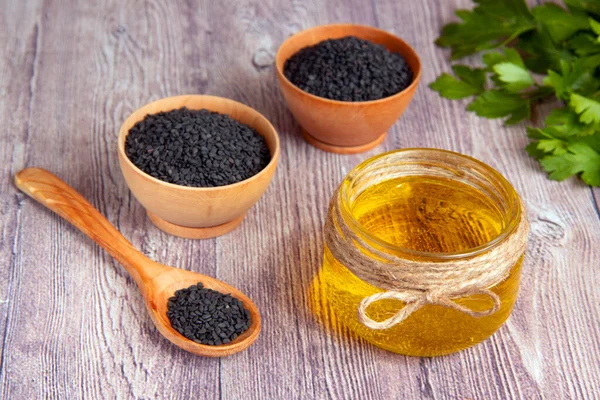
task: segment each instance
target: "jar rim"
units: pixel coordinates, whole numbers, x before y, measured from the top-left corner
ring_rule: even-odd
[[[514,188],[503,175],[487,164],[472,157],[456,152],[433,148],[405,148],[382,153],[372,157],[362,162],[350,171],[342,183],[339,192],[340,207],[342,214],[353,230],[370,241],[387,251],[400,255],[404,255],[432,261],[445,261],[472,257],[490,250],[506,240],[516,229],[519,225],[523,211],[519,195]],[[455,252],[431,252],[416,250],[393,244],[380,238],[366,229],[351,213],[351,202],[348,194],[349,186],[353,184],[360,175],[376,162],[400,154],[407,156],[420,156],[420,160],[424,162],[431,162],[441,157],[452,157],[469,163],[471,167],[478,168],[480,173],[493,180],[499,184],[505,192],[504,200],[507,200],[508,206],[506,224],[500,233],[492,239],[478,246]]]

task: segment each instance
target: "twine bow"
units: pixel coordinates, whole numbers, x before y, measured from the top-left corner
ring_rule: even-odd
[[[403,321],[425,305],[434,304],[457,310],[477,318],[491,315],[498,311],[501,305],[501,300],[497,294],[488,289],[507,278],[511,270],[525,251],[529,227],[522,203],[519,220],[510,233],[489,250],[468,258],[452,259],[448,261],[418,261],[397,256],[379,249],[359,236],[349,227],[340,210],[340,193],[339,188],[331,202],[327,221],[324,228],[325,244],[336,260],[362,280],[386,290],[364,298],[358,306],[358,318],[361,323],[372,329],[387,329]],[[404,302],[405,306],[394,315],[383,321],[375,321],[367,316],[367,309],[371,304],[385,299],[395,299]],[[475,311],[452,300],[477,294],[481,294],[489,297],[494,304],[488,309],[483,311]]]
[[[501,299],[497,294],[487,289],[480,289],[474,288],[463,293],[455,293],[451,295],[446,294],[440,291],[433,290],[428,292],[406,290],[401,292],[392,290],[383,292],[376,293],[363,299],[359,304],[358,313],[359,322],[372,329],[387,329],[403,321],[420,308],[428,304],[436,304],[460,311],[474,317],[482,317],[494,314],[501,307]],[[404,302],[406,305],[391,317],[383,321],[376,321],[368,317],[366,311],[369,305],[376,302],[385,299],[394,299]],[[453,299],[475,294],[481,294],[489,296],[493,302],[492,308],[482,311],[474,311],[467,307],[451,300]]]

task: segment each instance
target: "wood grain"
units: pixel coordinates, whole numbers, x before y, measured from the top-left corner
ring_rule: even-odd
[[[77,2],[69,0],[0,1],[0,41],[5,48],[0,58],[0,138],[0,233],[0,332],[1,338],[0,399],[67,398],[156,398],[291,399],[295,398],[576,399],[600,399],[600,291],[597,283],[600,279],[600,193],[575,180],[549,182],[537,163],[526,155],[524,124],[509,128],[464,112],[465,102],[443,100],[426,86],[448,67],[448,53],[432,44],[443,24],[454,19],[454,9],[472,7],[470,0],[414,1],[373,0],[297,1],[267,0],[162,2],[158,0]],[[451,356],[429,359],[409,358],[386,352],[356,339],[328,314],[317,275],[322,257],[322,226],[328,201],[336,186],[356,163],[382,151],[415,146],[436,147],[467,153],[499,169],[514,185],[527,204],[533,233],[523,269],[523,287],[513,315],[502,329],[485,343]],[[216,240],[192,241],[167,235],[154,227],[128,189],[118,167],[117,136],[119,126],[132,111],[154,99],[186,93],[203,93],[232,98],[253,107],[269,119],[281,136],[281,163],[270,187],[237,230]],[[364,154],[344,156],[326,153],[307,145],[278,90],[273,61],[278,45],[300,29],[335,21],[373,25],[400,36],[418,51],[423,67],[422,83],[405,113],[393,127],[383,145]],[[138,248],[154,260],[216,277],[242,290],[258,305],[263,316],[263,330],[258,341],[246,351],[222,360],[196,357],[174,347],[155,330],[133,281],[120,266],[76,230],[21,194],[11,185],[13,174],[27,165],[48,168],[78,190]]]

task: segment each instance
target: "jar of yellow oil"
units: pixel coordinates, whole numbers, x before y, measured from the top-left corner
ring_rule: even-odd
[[[406,149],[383,154],[372,158],[357,166],[345,179],[333,198],[325,229],[324,263],[321,273],[328,302],[337,319],[365,340],[390,351],[412,356],[435,356],[451,353],[479,343],[492,335],[509,317],[518,294],[522,257],[525,249],[528,230],[526,215],[519,197],[508,181],[492,168],[470,157],[447,151],[431,149]]]

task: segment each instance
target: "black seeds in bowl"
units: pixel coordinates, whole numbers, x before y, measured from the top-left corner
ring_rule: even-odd
[[[241,301],[229,295],[203,287],[202,282],[190,287],[176,291],[174,296],[169,298],[167,315],[173,328],[187,338],[201,344],[212,345],[220,345],[230,343],[250,327],[250,314],[244,307]]]
[[[126,155],[139,169],[152,176],[163,181],[184,186],[199,187],[214,187],[232,184],[250,178],[265,168],[271,159],[270,152],[264,138],[254,129],[226,115],[206,110],[192,110],[185,108],[148,115],[131,128],[126,138],[125,147]]]
[[[413,80],[413,73],[403,57],[398,53],[391,52],[381,45],[352,36],[336,39],[325,40],[313,46],[303,48],[286,60],[284,67],[284,74],[294,85],[307,92],[317,96],[340,101],[371,101],[391,96],[407,88]]]

